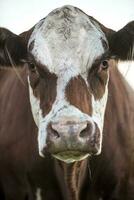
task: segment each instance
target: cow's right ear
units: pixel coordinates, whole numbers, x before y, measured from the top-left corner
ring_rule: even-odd
[[[0,28],[0,66],[5,67],[10,67],[14,65],[17,66],[22,66],[22,61],[27,59],[27,46],[26,44],[20,36],[16,35],[7,29],[3,28]]]
[[[117,56],[117,59],[124,60],[134,60],[134,21],[132,21],[130,22],[120,30],[116,32],[113,32],[108,39],[109,40],[109,44],[110,50],[113,55]]]

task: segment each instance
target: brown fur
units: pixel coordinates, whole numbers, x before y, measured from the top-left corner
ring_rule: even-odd
[[[101,62],[100,59],[95,62],[94,63],[90,71],[89,72],[88,77],[88,81],[90,88],[91,91],[95,98],[96,99],[101,99],[103,96],[105,92],[105,89],[108,78],[108,69],[105,69],[103,70],[101,65],[103,65],[99,62]]]
[[[54,102],[56,97],[56,93],[57,79],[56,75],[52,74],[51,74],[43,69],[38,67],[38,69],[33,70],[29,70],[29,73],[30,83],[33,90],[33,92],[36,98],[38,98],[40,101],[40,107],[42,111],[43,116],[47,115],[50,111]]]
[[[73,105],[81,110],[81,111],[90,115],[92,114],[91,97],[90,91],[89,91],[87,86],[85,82],[82,78],[81,76],[77,76],[79,77],[72,78],[69,82],[66,88],[66,97],[68,101],[69,101],[71,105]]]

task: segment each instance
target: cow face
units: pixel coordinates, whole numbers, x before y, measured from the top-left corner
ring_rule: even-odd
[[[39,150],[40,154],[43,155],[46,149],[56,157],[67,162],[83,159],[90,154],[99,154],[101,150],[103,124],[108,92],[107,90],[108,78],[108,47],[106,38],[100,27],[85,14],[78,9],[73,7],[68,6],[55,10],[42,20],[36,25],[33,32],[30,37],[28,46],[31,56],[31,60],[34,60],[29,67],[29,78],[28,76],[30,95],[30,99],[34,118],[39,130],[38,136]]]
[[[42,20],[32,29],[18,36],[4,28],[0,28],[0,66],[5,67],[18,66],[22,67],[25,59],[28,69],[28,80],[30,99],[33,116],[38,129],[38,143],[40,156],[48,152],[57,158],[66,162],[71,162],[83,159],[92,154],[99,154],[101,151],[103,125],[108,93],[109,65],[110,59],[109,54],[118,56],[115,59],[128,60],[134,60],[134,54],[130,57],[131,52],[133,52],[134,36],[134,22],[131,22],[122,29],[117,32],[108,29],[91,17],[88,16],[77,8],[70,6],[65,6],[50,13],[46,18]]]

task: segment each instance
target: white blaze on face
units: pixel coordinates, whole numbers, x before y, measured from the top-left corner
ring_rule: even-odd
[[[108,81],[107,79],[107,84],[105,90],[105,92],[101,99],[97,100],[96,101],[93,95],[92,96],[92,107],[93,111],[92,118],[93,120],[97,125],[100,130],[101,135],[100,135],[101,137],[100,142],[101,140],[101,145],[102,147],[102,135],[104,122],[104,118],[107,101],[108,95]],[[100,147],[100,152],[99,150],[98,154],[101,153],[101,149]]]
[[[93,116],[89,116],[67,102],[65,95],[65,89],[69,81],[74,77],[81,75],[87,83],[88,72],[92,65],[95,59],[103,54],[104,50],[101,39],[106,40],[104,34],[101,30],[98,25],[93,24],[89,17],[78,9],[71,6],[66,6],[55,10],[49,14],[46,18],[42,20],[36,25],[32,34],[29,40],[29,47],[32,41],[34,45],[31,53],[37,61],[46,67],[50,72],[57,75],[57,94],[56,99],[54,103],[50,112],[44,117],[42,116],[40,108],[40,102],[35,98],[33,93],[31,87],[29,87],[30,93],[30,98],[33,115],[36,123],[39,129],[38,139],[40,155],[42,151],[46,144],[47,130],[47,126],[50,121],[57,121],[62,118],[63,115],[69,117],[76,116],[82,121],[86,120],[91,122],[94,128],[93,120],[95,119],[97,124],[102,131],[103,121],[103,117],[105,108],[107,91],[104,96],[100,101],[95,101],[93,98]],[[100,118],[100,123],[96,120]]]
[[[34,120],[38,128],[39,124],[39,113],[41,112],[40,107],[40,103],[39,99],[38,99],[34,96],[32,86],[31,88],[29,77],[28,78],[29,92],[30,101],[31,105],[31,108]]]
[[[32,33],[29,41],[29,45],[34,41],[34,47],[31,51],[32,55],[34,56],[36,60],[47,67],[50,72],[59,75],[60,72],[66,69],[66,70],[70,68],[70,71],[76,71],[81,74],[87,74],[87,72],[92,65],[93,62],[96,58],[104,53],[104,49],[102,43],[101,38],[106,39],[103,32],[99,28],[97,25],[95,26],[87,15],[72,6],[67,6],[60,8],[53,11],[44,19],[39,22],[35,27],[33,33]]]
[[[104,116],[106,104],[107,103],[108,91],[106,87],[106,90],[102,98],[97,100],[96,101],[93,95],[92,96],[92,104],[93,112],[92,116],[95,123],[96,121],[96,123],[101,131],[102,133],[103,128]]]

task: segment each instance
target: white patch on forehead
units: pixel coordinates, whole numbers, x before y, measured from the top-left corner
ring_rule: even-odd
[[[103,32],[99,29],[99,25],[95,26],[91,21],[89,17],[78,9],[76,9],[72,6],[66,6],[61,8],[60,8],[53,11],[44,19],[39,22],[36,26],[31,36],[29,41],[29,45],[34,41],[34,47],[31,52],[37,61],[44,65],[48,68],[50,72],[57,74],[59,76],[60,72],[64,70],[64,69],[68,69],[68,71],[74,71],[78,74],[85,75],[87,71],[91,66],[93,62],[96,58],[104,53],[104,49],[100,38],[106,39]]]
[[[87,84],[87,72],[96,58],[104,53],[104,49],[101,40],[102,37],[105,41],[106,40],[103,32],[99,28],[99,24],[98,26],[92,23],[87,15],[83,13],[79,10],[71,6],[67,6],[55,10],[37,24],[31,36],[29,41],[29,45],[34,41],[34,47],[31,52],[37,61],[46,66],[51,73],[55,73],[57,76],[57,95],[54,103],[53,103],[51,111],[44,117],[42,114],[40,107],[40,102],[34,95],[31,87],[29,82],[30,99],[32,110],[33,116],[36,123],[39,129],[38,134],[39,153],[43,156],[42,151],[46,145],[47,132],[47,128],[48,124],[52,121],[54,122],[62,120],[63,116],[72,118],[77,116],[80,121],[90,121],[93,126],[93,134],[95,129],[94,120],[102,131],[103,127],[104,114],[106,105],[107,97],[107,87],[104,95],[100,101],[96,101],[92,97],[93,111],[93,116],[89,116],[67,102],[65,95],[65,89],[67,84],[71,78],[76,77],[80,74],[84,78]],[[69,8],[68,12],[64,9]]]

